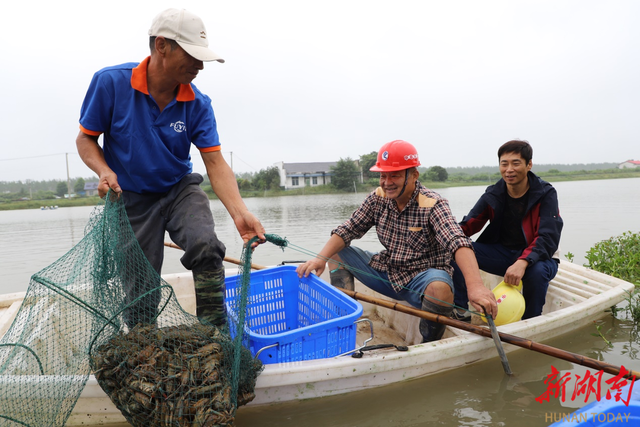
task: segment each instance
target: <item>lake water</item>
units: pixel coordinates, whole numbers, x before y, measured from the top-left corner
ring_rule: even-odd
[[[422,379],[352,394],[261,408],[240,408],[237,418],[237,426],[485,426],[547,426],[549,414],[568,412],[581,405],[568,400],[563,403],[556,399],[540,404],[534,400],[547,389],[543,381],[553,364],[557,369],[580,373],[584,369],[525,349],[509,354],[509,362],[516,375],[506,380],[498,359]],[[3,274],[0,293],[24,291],[28,286],[30,276],[58,259],[82,239],[92,206],[43,210],[0,211],[0,270]],[[564,225],[560,252],[562,256],[570,252],[574,254],[574,262],[584,264],[587,250],[600,241],[627,231],[640,232],[640,178],[629,179],[565,182],[556,183]],[[246,204],[261,220],[267,232],[286,237],[292,245],[305,249],[301,253],[289,247],[283,251],[268,242],[256,249],[252,258],[255,264],[270,265],[289,260],[306,260],[309,256],[305,252],[318,253],[334,227],[346,219],[367,194],[297,196],[245,199]],[[592,336],[596,327],[588,327],[570,336],[561,337],[547,344],[640,371],[636,354],[639,348],[637,327],[626,321],[607,318],[602,328],[614,347],[608,348],[601,338]],[[242,242],[220,201],[211,201],[219,238],[226,244],[228,257],[240,258]],[[461,220],[484,191],[484,187],[458,187],[436,190],[449,200],[454,215]],[[179,261],[181,251],[167,248],[163,274],[184,271]],[[376,251],[380,246],[373,230],[357,244]]]

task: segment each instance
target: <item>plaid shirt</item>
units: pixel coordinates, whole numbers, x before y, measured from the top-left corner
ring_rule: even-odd
[[[386,249],[373,256],[369,265],[378,271],[387,272],[394,289],[398,292],[419,273],[430,268],[442,269],[452,276],[453,270],[450,264],[453,254],[461,247],[472,247],[472,241],[463,232],[452,213],[446,199],[442,198],[439,194],[428,189],[417,181],[415,190],[410,200],[401,212],[394,201],[385,197],[384,191],[380,188],[371,193],[347,221],[332,231],[343,239],[347,246],[355,239],[361,238],[371,227],[375,225],[379,240]]]

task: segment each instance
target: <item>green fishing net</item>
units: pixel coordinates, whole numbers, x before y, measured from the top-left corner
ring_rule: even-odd
[[[95,209],[85,229],[85,237],[64,256],[32,277],[22,305],[12,325],[0,340],[0,426],[63,426],[68,418],[92,371],[100,385],[128,421],[135,426],[212,426],[233,424],[236,407],[252,401],[255,381],[263,366],[242,344],[247,341],[243,333],[231,338],[228,326],[220,328],[204,324],[182,309],[171,286],[161,278],[147,261],[130,227],[122,201],[109,194],[103,203]],[[230,304],[229,320],[233,331],[245,331],[244,322],[251,250],[244,250],[242,257],[246,265],[239,270],[243,276],[242,289]]]

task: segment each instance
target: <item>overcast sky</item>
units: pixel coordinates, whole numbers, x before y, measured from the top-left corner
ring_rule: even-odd
[[[224,155],[236,172],[257,171],[278,162],[334,161],[375,151],[389,140],[404,139],[417,146],[423,166],[480,166],[497,164],[497,146],[513,138],[528,139],[534,148],[534,164],[618,162],[640,158],[639,124],[640,82],[640,2],[608,0],[537,1],[381,1],[371,0],[167,1],[98,1],[7,2],[0,17],[4,37],[0,57],[0,74],[3,87],[0,109],[0,180],[65,179],[67,152],[71,177],[94,175],[79,159],[75,147],[80,107],[93,73],[106,66],[143,59],[149,54],[147,32],[154,15],[169,7],[185,8],[201,16],[208,30],[211,49],[226,59],[226,63],[208,63],[193,83],[212,99]],[[195,171],[204,171],[197,151],[192,150]]]

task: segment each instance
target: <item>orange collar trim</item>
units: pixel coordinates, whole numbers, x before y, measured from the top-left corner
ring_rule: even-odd
[[[147,70],[150,59],[150,55],[142,61],[138,66],[132,69],[131,84],[132,88],[141,92],[147,95],[149,95],[147,80]],[[195,100],[195,94],[190,84],[180,84],[176,98],[176,101],[185,102]]]

